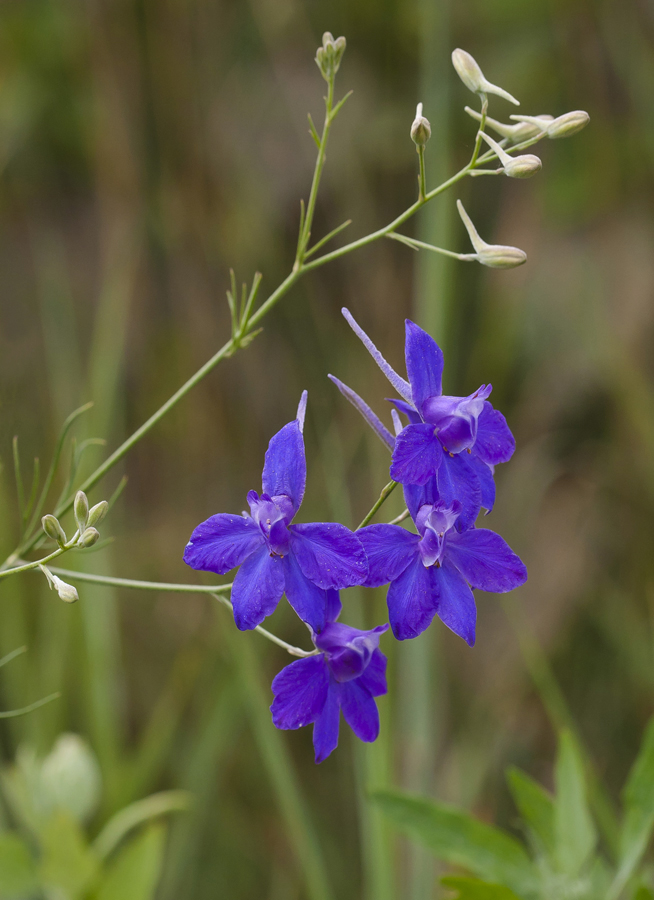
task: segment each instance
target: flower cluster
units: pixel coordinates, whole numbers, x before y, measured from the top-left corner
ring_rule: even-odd
[[[406,362],[408,381],[397,375],[346,309],[345,317],[400,396],[392,400],[395,437],[355,392],[330,375],[343,394],[357,407],[391,451],[390,478],[402,484],[408,510],[415,525],[415,533],[395,524],[376,524],[352,532],[340,523],[296,523],[307,481],[303,429],[307,396],[304,391],[296,417],[272,438],[265,456],[261,494],[248,492],[249,513],[213,515],[195,529],[185,550],[184,561],[195,569],[224,574],[238,566],[231,593],[235,623],[240,630],[254,629],[275,610],[283,594],[310,631],[315,650],[283,669],[273,681],[272,721],[280,729],[294,729],[313,723],[316,762],[324,760],[338,744],[340,713],[362,741],[375,741],[380,727],[375,698],[386,693],[386,659],[379,649],[380,636],[390,625],[363,631],[338,622],[342,604],[338,591],[357,584],[369,587],[389,586],[387,598],[391,631],[398,640],[412,639],[425,630],[436,616],[471,646],[475,640],[476,609],[472,588],[505,593],[527,580],[525,566],[497,533],[474,526],[482,506],[490,512],[495,500],[494,465],[509,460],[516,444],[504,418],[489,402],[491,386],[483,385],[467,398],[442,394],[443,353],[432,338],[414,323],[406,321]]]

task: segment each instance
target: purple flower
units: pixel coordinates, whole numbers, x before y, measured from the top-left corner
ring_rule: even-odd
[[[363,583],[367,573],[367,560],[360,541],[348,528],[336,523],[291,524],[302,503],[306,479],[306,462],[302,432],[307,395],[305,391],[298,409],[298,417],[283,428],[272,438],[265,456],[262,495],[251,490],[246,497],[251,511],[242,515],[220,514],[212,516],[195,529],[184,551],[184,561],[195,569],[223,574],[240,565],[232,588],[231,597],[237,627],[242,630],[253,629],[274,611],[284,592],[298,616],[315,631],[320,632],[325,626],[329,591]]]
[[[406,320],[405,354],[408,382],[396,374],[345,308],[344,315],[402,399],[391,401],[398,411],[408,416],[409,424],[395,437],[390,470],[390,478],[403,484],[424,486],[433,481],[432,491],[436,491],[439,499],[448,505],[459,499],[462,505],[457,528],[463,530],[473,524],[482,505],[488,510],[492,509],[495,500],[494,465],[510,460],[515,448],[515,442],[503,415],[487,401],[492,389],[490,385],[483,385],[467,398],[442,395],[443,353],[433,339],[410,320]]]
[[[358,532],[369,559],[369,572],[365,586],[376,587],[390,582],[387,598],[391,628],[396,638],[402,640],[415,637],[424,631],[436,615],[453,631],[472,646],[475,641],[476,609],[471,587],[493,592],[506,592],[524,583],[528,576],[523,563],[500,536],[490,530],[472,528],[459,533],[455,526],[462,507],[458,501],[448,504],[440,502],[424,503],[418,510],[410,509],[419,534],[414,534],[398,526],[384,524],[368,526]]]
[[[272,688],[275,697],[271,709],[274,725],[281,729],[295,729],[314,723],[313,738],[316,764],[322,762],[337,747],[341,709],[348,725],[362,741],[371,742],[377,738],[379,731],[379,716],[374,698],[387,692],[386,676],[386,658],[378,648],[380,635],[390,627],[385,624],[367,632],[333,621],[337,617],[328,615],[328,621],[320,633],[313,633],[313,642],[320,654],[297,660],[286,667],[273,679]]]

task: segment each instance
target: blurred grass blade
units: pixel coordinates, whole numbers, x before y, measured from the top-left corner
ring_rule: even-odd
[[[533,832],[548,856],[553,856],[555,849],[554,801],[551,795],[539,784],[524,772],[515,767],[510,767],[507,771],[507,780],[510,791],[520,815]]]
[[[437,859],[467,869],[480,877],[509,887],[520,895],[533,892],[535,885],[535,873],[530,860],[521,844],[508,834],[495,827],[483,823],[464,811],[418,797],[403,794],[393,791],[385,791],[372,794],[372,799],[378,803],[398,829],[430,850]]]
[[[12,450],[15,480],[18,506],[19,518],[21,522],[21,528],[25,515],[25,496],[18,444],[18,435],[13,437],[12,446]]]
[[[556,789],[554,821],[556,844],[556,856],[559,868],[571,877],[577,876],[593,851],[597,840],[596,830],[587,803],[587,788],[583,759],[571,731],[565,730],[560,733],[558,754],[555,769],[555,781]]]
[[[128,843],[109,867],[96,896],[96,900],[152,900],[155,894],[163,866],[166,830],[161,824],[148,827],[144,832]]]
[[[609,893],[609,900],[618,897],[637,867],[647,848],[654,826],[654,717],[648,724],[639,754],[632,769],[623,793],[625,816],[620,834],[619,865],[618,872]]]
[[[101,859],[105,859],[112,853],[127,834],[136,827],[154,818],[174,812],[186,811],[189,807],[191,802],[191,796],[188,792],[176,790],[157,793],[139,801],[134,802],[117,813],[109,820],[93,843],[93,849]]]
[[[18,656],[26,652],[27,650],[27,646],[22,646],[10,652],[0,659],[0,667],[2,667],[11,661]]]
[[[51,702],[56,699],[60,698],[61,694],[60,692],[54,692],[46,697],[20,709],[0,712],[0,719],[16,718],[27,714]]]

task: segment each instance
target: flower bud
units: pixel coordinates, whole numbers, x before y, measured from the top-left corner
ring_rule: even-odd
[[[60,599],[68,603],[75,603],[79,598],[78,593],[75,587],[65,582],[56,575],[51,575],[52,584]]]
[[[527,258],[526,253],[518,248],[505,245],[491,245],[485,242],[479,235],[473,223],[465,210],[461,201],[457,199],[457,208],[468,233],[475,252],[466,258],[475,259],[482,264],[494,268],[513,268],[525,263]]]
[[[105,517],[109,509],[109,505],[107,501],[103,500],[96,504],[90,509],[87,522],[87,526],[96,526],[100,524]]]
[[[512,115],[511,118],[517,121],[527,123],[536,126],[550,138],[558,138],[571,136],[579,131],[587,125],[590,120],[588,113],[581,110],[577,110],[562,115],[554,119],[544,116],[537,117]]]
[[[519,121],[514,124],[506,124],[498,121],[487,115],[484,122],[502,137],[514,144],[536,137],[543,132],[543,128],[528,122]],[[466,106],[464,109],[471,117],[481,122],[482,116],[480,113]],[[542,115],[535,118],[541,121],[553,121],[554,117],[547,115]]]
[[[542,167],[542,163],[539,157],[531,154],[526,154],[513,157],[508,154],[502,147],[489,136],[482,132],[482,137],[495,153],[501,162],[503,167],[501,171],[509,177],[522,178],[530,177],[537,173]]]
[[[97,529],[93,527],[89,527],[84,532],[78,542],[81,547],[88,548],[94,545],[99,539],[100,535]]]
[[[67,539],[65,532],[58,520],[53,514],[47,514],[42,517],[42,527],[47,536],[61,545],[65,544]]]
[[[89,513],[89,506],[86,494],[81,490],[76,493],[74,504],[74,514],[80,534],[83,532],[87,524]]]
[[[344,52],[346,47],[346,39],[342,36],[335,40],[330,32],[323,33],[322,46],[317,50],[316,57],[316,62],[325,80],[330,81],[335,75],[338,70]]]
[[[431,135],[431,127],[429,121],[422,115],[423,103],[417,104],[416,116],[411,127],[411,138],[418,147],[424,147]]]
[[[91,749],[83,739],[74,734],[67,733],[59,736],[52,750],[42,763],[38,785],[40,793],[38,801],[48,812],[57,809],[67,810],[79,822],[85,822],[97,808],[100,799],[102,782],[99,764]]]
[[[466,87],[474,93],[483,94],[491,93],[502,97],[515,105],[520,105],[518,100],[502,88],[491,83],[484,76],[478,64],[472,55],[461,49],[455,49],[452,54],[452,62],[456,71]]]

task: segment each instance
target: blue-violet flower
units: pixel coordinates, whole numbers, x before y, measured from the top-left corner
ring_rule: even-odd
[[[272,688],[275,697],[271,709],[274,725],[281,729],[295,729],[314,723],[313,740],[316,763],[320,763],[330,755],[338,743],[341,709],[348,725],[361,741],[372,742],[377,738],[379,731],[379,717],[375,697],[387,693],[386,674],[386,658],[378,648],[380,636],[389,626],[383,625],[366,632],[337,622],[328,609],[327,622],[321,631],[312,635],[314,644],[320,654],[297,660],[286,667],[273,679]],[[330,592],[329,608],[340,607],[335,590]]]
[[[195,529],[185,549],[184,560],[191,568],[223,574],[240,565],[232,587],[231,598],[237,627],[242,630],[253,629],[274,611],[284,592],[297,615],[317,633],[326,625],[327,591],[364,583],[367,573],[366,555],[358,538],[346,526],[336,523],[291,524],[301,505],[306,484],[306,464],[302,432],[307,395],[304,391],[296,419],[285,426],[271,440],[266,454],[262,478],[263,492],[250,491],[247,496],[250,512],[241,515],[221,514],[212,516]]]
[[[461,505],[458,501],[448,504],[440,502],[423,503],[417,510],[412,502],[408,505],[419,534],[412,533],[399,526],[386,524],[368,526],[357,532],[368,556],[369,572],[365,586],[376,587],[390,582],[387,598],[391,628],[396,638],[402,640],[415,637],[424,631],[436,615],[453,631],[471,646],[475,643],[476,607],[471,587],[493,592],[506,592],[524,583],[528,576],[523,563],[499,535],[490,530],[472,528],[459,533],[454,526],[461,513]]]

